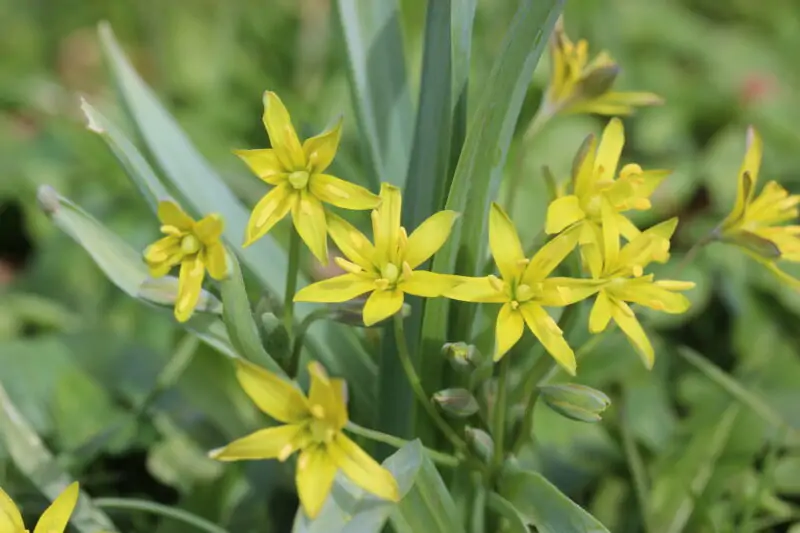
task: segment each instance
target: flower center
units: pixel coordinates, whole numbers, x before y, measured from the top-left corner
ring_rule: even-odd
[[[381,276],[388,281],[390,285],[394,285],[397,282],[400,275],[400,270],[395,264],[391,263],[387,263],[381,270]]]
[[[187,255],[197,253],[200,249],[200,241],[193,235],[185,235],[181,241],[181,251]]]
[[[293,188],[298,190],[303,189],[307,186],[309,179],[309,173],[304,170],[296,171],[291,173],[288,178],[289,183],[291,184]]]
[[[324,409],[319,405],[314,405],[312,409],[313,418],[309,421],[308,428],[311,434],[311,438],[314,442],[323,443],[328,443],[332,441],[336,433],[335,429],[331,425],[324,417]]]
[[[586,213],[588,214],[590,218],[599,218],[601,215],[601,195],[592,195],[586,203],[585,208]]]

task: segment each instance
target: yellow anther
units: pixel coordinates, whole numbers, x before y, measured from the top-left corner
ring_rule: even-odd
[[[180,236],[181,232],[177,227],[170,225],[163,225],[160,227],[160,231],[165,234],[173,236]]]
[[[530,262],[530,259],[527,258],[518,259],[516,263],[519,268],[523,268],[527,266]]]
[[[311,407],[311,412],[314,417],[320,419],[324,418],[325,414],[325,410],[324,409],[321,405],[317,404],[316,404]]]
[[[413,271],[410,265],[407,261],[404,261],[402,265],[403,278],[406,282],[407,281],[412,278],[413,274]]]
[[[279,461],[283,462],[290,457],[294,450],[292,444],[287,443],[280,451],[277,457]]]
[[[181,251],[185,254],[192,254],[196,253],[200,250],[201,244],[199,240],[193,235],[185,235],[181,240]]]
[[[499,292],[504,292],[504,282],[494,275],[489,275],[488,280],[490,284],[493,288]]]
[[[649,199],[645,198],[634,198],[631,203],[633,209],[640,210],[646,210],[650,209],[652,205]]]
[[[389,288],[390,283],[387,279],[381,278],[375,280],[375,285],[378,290],[385,290]]]
[[[510,303],[511,307],[513,310],[517,310],[518,309],[520,305],[518,301],[514,300],[513,299]]]
[[[359,266],[341,257],[334,257],[334,262],[341,268],[347,272],[355,274],[359,274],[363,272],[363,269]]]

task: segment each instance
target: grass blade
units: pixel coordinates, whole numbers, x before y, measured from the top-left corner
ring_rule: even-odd
[[[374,188],[378,187],[378,179],[400,186],[404,184],[412,140],[413,124],[413,111],[407,79],[400,18],[400,9],[396,0],[338,0],[337,5],[340,24],[348,54],[349,72],[354,107],[358,117],[360,130],[369,169],[368,175]]]
[[[8,453],[19,470],[40,490],[52,501],[73,481],[60,467],[55,457],[44,447],[43,443],[11,401],[4,388],[0,384],[0,433]],[[71,519],[71,524],[82,533],[95,533],[99,531],[113,532],[117,531],[110,519],[97,507],[83,491]]]

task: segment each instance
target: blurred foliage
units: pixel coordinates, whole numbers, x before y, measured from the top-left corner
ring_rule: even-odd
[[[0,384],[56,457],[90,494],[147,498],[179,506],[240,532],[286,531],[295,513],[291,479],[282,466],[255,464],[221,469],[201,452],[242,435],[260,420],[237,386],[231,368],[207,347],[191,345],[174,325],[113,287],[85,252],[51,225],[35,204],[37,185],[52,184],[140,250],[156,235],[157,223],[102,142],[85,129],[77,97],[84,94],[111,116],[119,116],[97,42],[95,23],[108,19],[137,68],[238,195],[249,204],[265,190],[230,153],[231,148],[264,146],[260,94],[267,88],[280,92],[302,130],[316,131],[340,113],[345,116],[343,148],[336,162],[338,175],[369,183],[359,148],[345,70],[344,45],[330,0],[195,0],[191,2],[60,2],[0,0],[0,347]],[[645,465],[649,532],[783,531],[800,518],[800,441],[796,430],[778,430],[680,357],[674,347],[685,343],[730,374],[794,428],[800,428],[800,337],[797,332],[800,298],[735,250],[712,244],[682,274],[698,283],[692,311],[684,316],[651,316],[648,325],[663,334],[654,371],[645,371],[623,337],[610,335],[582,361],[578,381],[609,392],[613,402],[601,424],[589,426],[566,420],[540,406],[535,415],[538,453],[522,456],[614,532],[640,532],[631,464],[635,449]],[[642,110],[626,122],[629,140],[622,158],[675,171],[656,195],[650,221],[680,215],[674,262],[732,206],[746,125],[755,124],[764,134],[766,150],[762,175],[800,191],[800,62],[800,13],[794,0],[608,0],[570,0],[565,14],[568,32],[610,52],[623,67],[619,88],[655,91],[666,99],[666,106]],[[556,120],[525,150],[523,194],[518,196],[517,225],[530,241],[543,223],[547,194],[540,170],[544,163],[565,179],[575,151],[587,132],[599,132],[604,120],[582,116]],[[491,67],[516,3],[479,1],[474,35],[471,92],[480,87]],[[410,82],[418,85],[425,9],[424,1],[402,1]],[[14,494],[26,514],[37,515],[46,503],[0,448],[0,484]],[[120,527],[169,533],[185,527],[149,516],[116,511],[111,515]],[[193,350],[186,369],[167,390],[155,389],[158,375],[176,352]],[[540,62],[517,129],[520,133],[534,112],[547,78],[547,61]]]

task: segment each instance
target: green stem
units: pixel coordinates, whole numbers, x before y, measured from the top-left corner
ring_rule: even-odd
[[[141,421],[152,404],[163,392],[173,386],[177,381],[191,362],[201,341],[193,334],[187,334],[180,342],[176,348],[173,357],[170,359],[156,378],[154,385],[137,407],[135,413],[135,420]]]
[[[200,530],[210,533],[229,533],[225,529],[201,517],[183,510],[149,501],[130,498],[97,498],[92,500],[93,504],[99,508],[112,509],[119,509],[134,510],[159,515],[179,521],[193,526]]]
[[[642,521],[642,530],[647,533],[651,530],[649,523],[648,504],[648,484],[644,464],[631,432],[627,417],[629,404],[627,394],[624,396],[622,412],[620,414],[620,428],[624,452],[627,460],[629,470],[633,481],[633,485]]]
[[[296,331],[296,335],[292,341],[292,349],[289,363],[288,372],[289,376],[296,376],[298,370],[299,362],[305,336],[310,326],[317,321],[325,318],[330,315],[331,309],[327,307],[322,307],[308,314],[300,323]]]
[[[289,253],[285,291],[283,319],[285,327],[291,339],[294,339],[294,329],[293,325],[294,317],[294,296],[296,291],[298,272],[299,274],[300,244],[300,235],[293,226],[290,232]]]
[[[508,215],[512,216],[515,203],[515,199],[519,193],[519,188],[522,182],[522,176],[524,173],[524,162],[527,144],[555,114],[553,110],[544,105],[540,105],[539,109],[529,124],[523,136],[515,158],[515,163],[512,173],[509,177],[509,181],[505,197],[503,204]]]
[[[492,460],[492,471],[497,473],[502,465],[504,455],[505,417],[507,410],[507,391],[509,367],[509,357],[504,357],[500,362],[500,367],[497,392],[495,400],[494,412],[492,417],[494,448]]]
[[[511,450],[513,454],[518,453],[524,443],[529,437],[531,433],[533,425],[534,409],[540,395],[537,385],[556,366],[554,360],[542,349],[533,367],[528,374],[524,387],[525,391],[523,397],[528,398],[522,420],[520,429],[515,438],[512,445]]]
[[[363,427],[350,421],[346,424],[346,429],[353,433],[369,439],[389,445],[399,449],[409,443],[409,441],[381,432]],[[455,456],[425,447],[423,448],[430,459],[444,466],[452,467],[456,467],[460,464],[460,460]]]
[[[683,271],[694,259],[698,252],[707,245],[715,241],[718,237],[719,228],[715,228],[713,231],[696,242],[688,251],[678,266],[674,275],[677,278]]]
[[[457,450],[465,454],[469,451],[464,440],[460,438],[450,426],[443,418],[429,399],[422,387],[420,379],[415,369],[411,359],[404,331],[403,318],[401,313],[394,314],[394,329],[400,361],[410,385],[418,400],[436,425]]]

